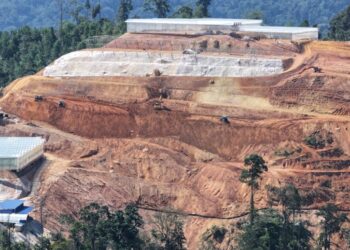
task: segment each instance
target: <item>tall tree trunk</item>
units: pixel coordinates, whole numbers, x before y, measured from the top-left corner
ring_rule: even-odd
[[[328,236],[327,229],[325,226],[324,235],[325,233],[324,238],[324,250],[327,250],[328,248]]]
[[[61,41],[62,39],[62,35],[63,31],[62,33],[63,27],[63,1],[61,1],[60,4],[60,22],[59,33],[59,37]]]
[[[251,187],[250,202],[250,224],[253,224],[254,220],[254,215],[255,211],[254,204],[254,187],[252,183]]]

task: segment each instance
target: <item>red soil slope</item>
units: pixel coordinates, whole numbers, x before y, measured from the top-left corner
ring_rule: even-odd
[[[185,213],[186,235],[189,249],[198,249],[201,234],[213,224],[229,224],[248,210],[248,188],[239,182],[239,175],[244,157],[253,152],[261,154],[268,162],[270,169],[263,179],[262,187],[267,184],[280,185],[289,182],[294,182],[309,199],[304,209],[316,209],[327,202],[335,202],[345,210],[350,210],[348,183],[350,179],[350,45],[345,43],[325,42],[312,42],[302,46],[283,41],[262,40],[251,42],[261,56],[293,58],[294,64],[283,74],[271,77],[249,78],[159,77],[46,78],[39,74],[17,80],[6,89],[0,104],[4,110],[21,118],[22,122],[0,128],[0,134],[41,134],[47,137],[46,154],[49,164],[40,174],[40,185],[28,197],[37,205],[44,198],[45,227],[58,231],[57,214],[75,211],[92,201],[104,203],[114,208],[121,208],[128,202],[136,202],[147,219],[151,211],[172,209]],[[218,40],[222,44],[231,42],[242,56],[247,42],[224,36],[188,37],[152,35],[145,36],[128,34],[113,42],[103,49],[144,49],[133,44],[144,38],[149,46],[145,49],[160,49],[155,45],[161,43],[164,50],[174,49],[170,45],[195,42]],[[304,143],[304,138],[317,131],[324,136],[329,135],[333,141],[321,149],[313,149]],[[266,207],[266,190],[262,188],[256,198],[257,207]],[[162,105],[167,109],[159,110],[154,106],[163,93]],[[221,115],[229,115],[230,124],[224,124],[219,121]],[[35,102],[34,95],[43,95],[44,101]],[[66,107],[58,107],[59,100],[64,100]],[[30,121],[38,126],[28,126],[25,121]],[[340,149],[342,154],[334,154],[334,149]],[[229,53],[219,49],[215,53]],[[332,185],[323,185],[328,180]],[[214,53],[211,48],[206,53]]]

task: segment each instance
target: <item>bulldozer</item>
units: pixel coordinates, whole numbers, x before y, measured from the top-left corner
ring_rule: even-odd
[[[65,108],[66,105],[64,101],[62,100],[61,99],[58,103],[58,106],[61,108]]]
[[[43,96],[37,95],[36,95],[34,99],[35,99],[35,102],[39,102],[43,101]]]
[[[223,123],[228,124],[230,124],[230,121],[228,116],[224,115],[220,117],[220,121]]]

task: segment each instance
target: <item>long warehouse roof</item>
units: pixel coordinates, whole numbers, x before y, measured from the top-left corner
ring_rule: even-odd
[[[40,137],[0,137],[0,158],[16,158],[21,156],[29,152],[36,147],[44,143],[44,139]]]
[[[260,25],[262,22],[262,20],[244,19],[235,19],[213,18],[205,18],[195,19],[175,18],[152,18],[148,19],[129,19],[125,22],[130,23],[134,23],[155,24],[172,24],[193,25],[225,25],[225,26],[234,24],[239,23],[243,25]]]
[[[248,32],[252,32],[277,33],[295,33],[314,32],[318,32],[318,28],[308,27],[295,27],[275,26],[243,26],[245,27],[240,27],[240,31]]]

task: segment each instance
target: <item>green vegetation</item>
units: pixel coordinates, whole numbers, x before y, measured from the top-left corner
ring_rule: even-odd
[[[193,9],[191,7],[187,6],[183,6],[181,7],[176,11],[175,12],[172,16],[174,18],[192,18],[193,16]]]
[[[254,196],[255,192],[259,187],[259,182],[258,182],[261,177],[261,176],[264,171],[268,171],[268,168],[263,158],[260,156],[256,154],[251,154],[244,159],[244,165],[249,168],[247,169],[243,169],[240,176],[240,181],[246,184],[250,187],[250,220],[251,224],[253,223],[254,219],[255,212],[254,201]]]
[[[276,156],[287,157],[294,155],[296,153],[300,153],[302,152],[302,148],[298,147],[299,148],[291,149],[287,148],[281,149],[277,149],[275,152],[275,154]]]
[[[331,20],[330,25],[330,31],[329,36],[331,39],[345,41],[349,41],[350,39],[350,4],[345,10],[341,12]]]
[[[319,152],[317,153],[322,157],[339,157],[343,155],[344,153],[344,151],[340,148],[336,147],[338,148],[335,148]]]
[[[0,32],[0,86],[4,86],[19,77],[26,75],[33,74],[49,64],[55,59],[62,55],[75,50],[86,48],[90,37],[104,35],[115,35],[119,33],[114,24],[106,19],[99,21],[83,21],[78,24],[64,23],[62,27],[61,33],[52,28],[47,28],[39,29],[27,27],[8,32]]]
[[[183,230],[183,223],[179,216],[174,212],[172,213],[158,213],[154,216],[152,225],[153,223],[152,235],[153,239],[150,246],[154,249],[171,250],[185,250],[185,243],[186,241]]]
[[[228,230],[224,227],[219,227],[215,225],[209,229],[205,231],[201,237],[201,244],[200,249],[205,250],[209,250],[220,249],[216,246],[222,243],[228,233]]]
[[[318,239],[319,243],[319,247],[320,246],[325,250],[329,250],[331,249],[332,241],[332,237],[335,233],[339,233],[341,231],[341,227],[344,222],[348,221],[347,215],[345,213],[341,213],[339,208],[335,205],[330,203],[321,208],[317,214],[318,216],[322,217],[322,221],[321,224],[322,230],[320,235]]]
[[[130,13],[133,9],[132,1],[130,0],[121,0],[120,3],[117,15],[117,21],[118,29],[121,33],[125,33],[126,31],[126,25],[125,21],[129,18]]]
[[[92,250],[96,249],[135,250],[185,250],[185,240],[183,229],[183,223],[179,215],[172,213],[156,213],[153,218],[152,222],[148,225],[151,229],[151,233],[149,236],[143,229],[145,224],[141,216],[139,215],[137,207],[133,204],[127,205],[125,209],[113,212],[106,206],[102,206],[96,203],[93,203],[81,209],[76,219],[70,215],[65,215],[61,216],[61,223],[69,227],[69,238],[65,239],[60,233],[54,235],[49,239],[44,237],[40,239],[38,244],[34,246],[34,249],[47,250]]]
[[[139,230],[144,223],[141,217],[138,213],[137,208],[133,205],[129,205],[122,211],[110,212],[108,207],[99,205],[95,203],[93,203],[80,210],[77,220],[71,216],[62,216],[62,223],[67,224],[70,228],[70,234],[69,238],[75,249],[105,249],[109,246],[111,246],[115,249],[125,249],[129,248],[136,249],[142,249],[142,241],[139,235]]]
[[[153,13],[153,15],[159,18],[163,18],[167,17],[169,12],[170,12],[170,6],[167,0],[145,0],[143,6],[145,11]]]
[[[264,17],[262,12],[258,10],[254,10],[249,12],[248,12],[245,17],[245,18],[250,19],[264,20]]]
[[[296,0],[292,1],[256,0],[249,0],[241,1],[231,0],[221,1],[215,0],[210,6],[208,12],[211,17],[230,18],[242,18],[253,12],[258,12],[263,14],[264,20],[267,24],[274,25],[282,25],[290,24],[297,25],[305,20],[309,21],[310,25],[319,25],[324,36],[327,34],[328,24],[335,14],[345,9],[349,4],[349,0],[339,0],[335,1],[323,0]],[[56,1],[65,1],[65,10],[70,6],[77,5],[72,3],[77,2],[82,6],[82,10],[87,16],[88,12],[85,7],[86,0],[57,0],[53,1],[41,0],[35,0],[35,5],[32,0],[12,0],[10,1],[0,1],[0,15],[1,19],[0,26],[0,30],[15,29],[27,25],[34,27],[58,27],[60,16],[60,12]],[[90,5],[96,8],[99,2],[101,2],[99,17],[112,20],[116,17],[116,9],[120,4],[121,1],[107,0],[102,1],[96,0],[90,0]],[[196,0],[169,0],[169,6],[171,6],[171,15],[184,5],[194,9],[196,8]],[[142,17],[146,15],[143,6],[144,1],[140,0],[133,0],[134,8],[130,16],[137,16]],[[62,16],[66,20],[73,20],[68,11]]]
[[[195,6],[196,6],[194,14],[194,16],[198,18],[202,18],[209,17],[209,7],[211,3],[211,0],[197,0]]]
[[[242,232],[239,238],[238,248],[242,250],[272,249],[284,249],[288,250],[307,249],[311,249],[310,245],[311,233],[307,228],[306,224],[300,221],[296,223],[286,222],[281,214],[277,210],[270,208],[258,214],[253,224],[244,224],[242,227]]]
[[[317,149],[321,149],[333,143],[333,136],[331,132],[326,132],[316,131],[314,132],[305,138],[304,139],[304,143],[310,147],[313,148]]]

